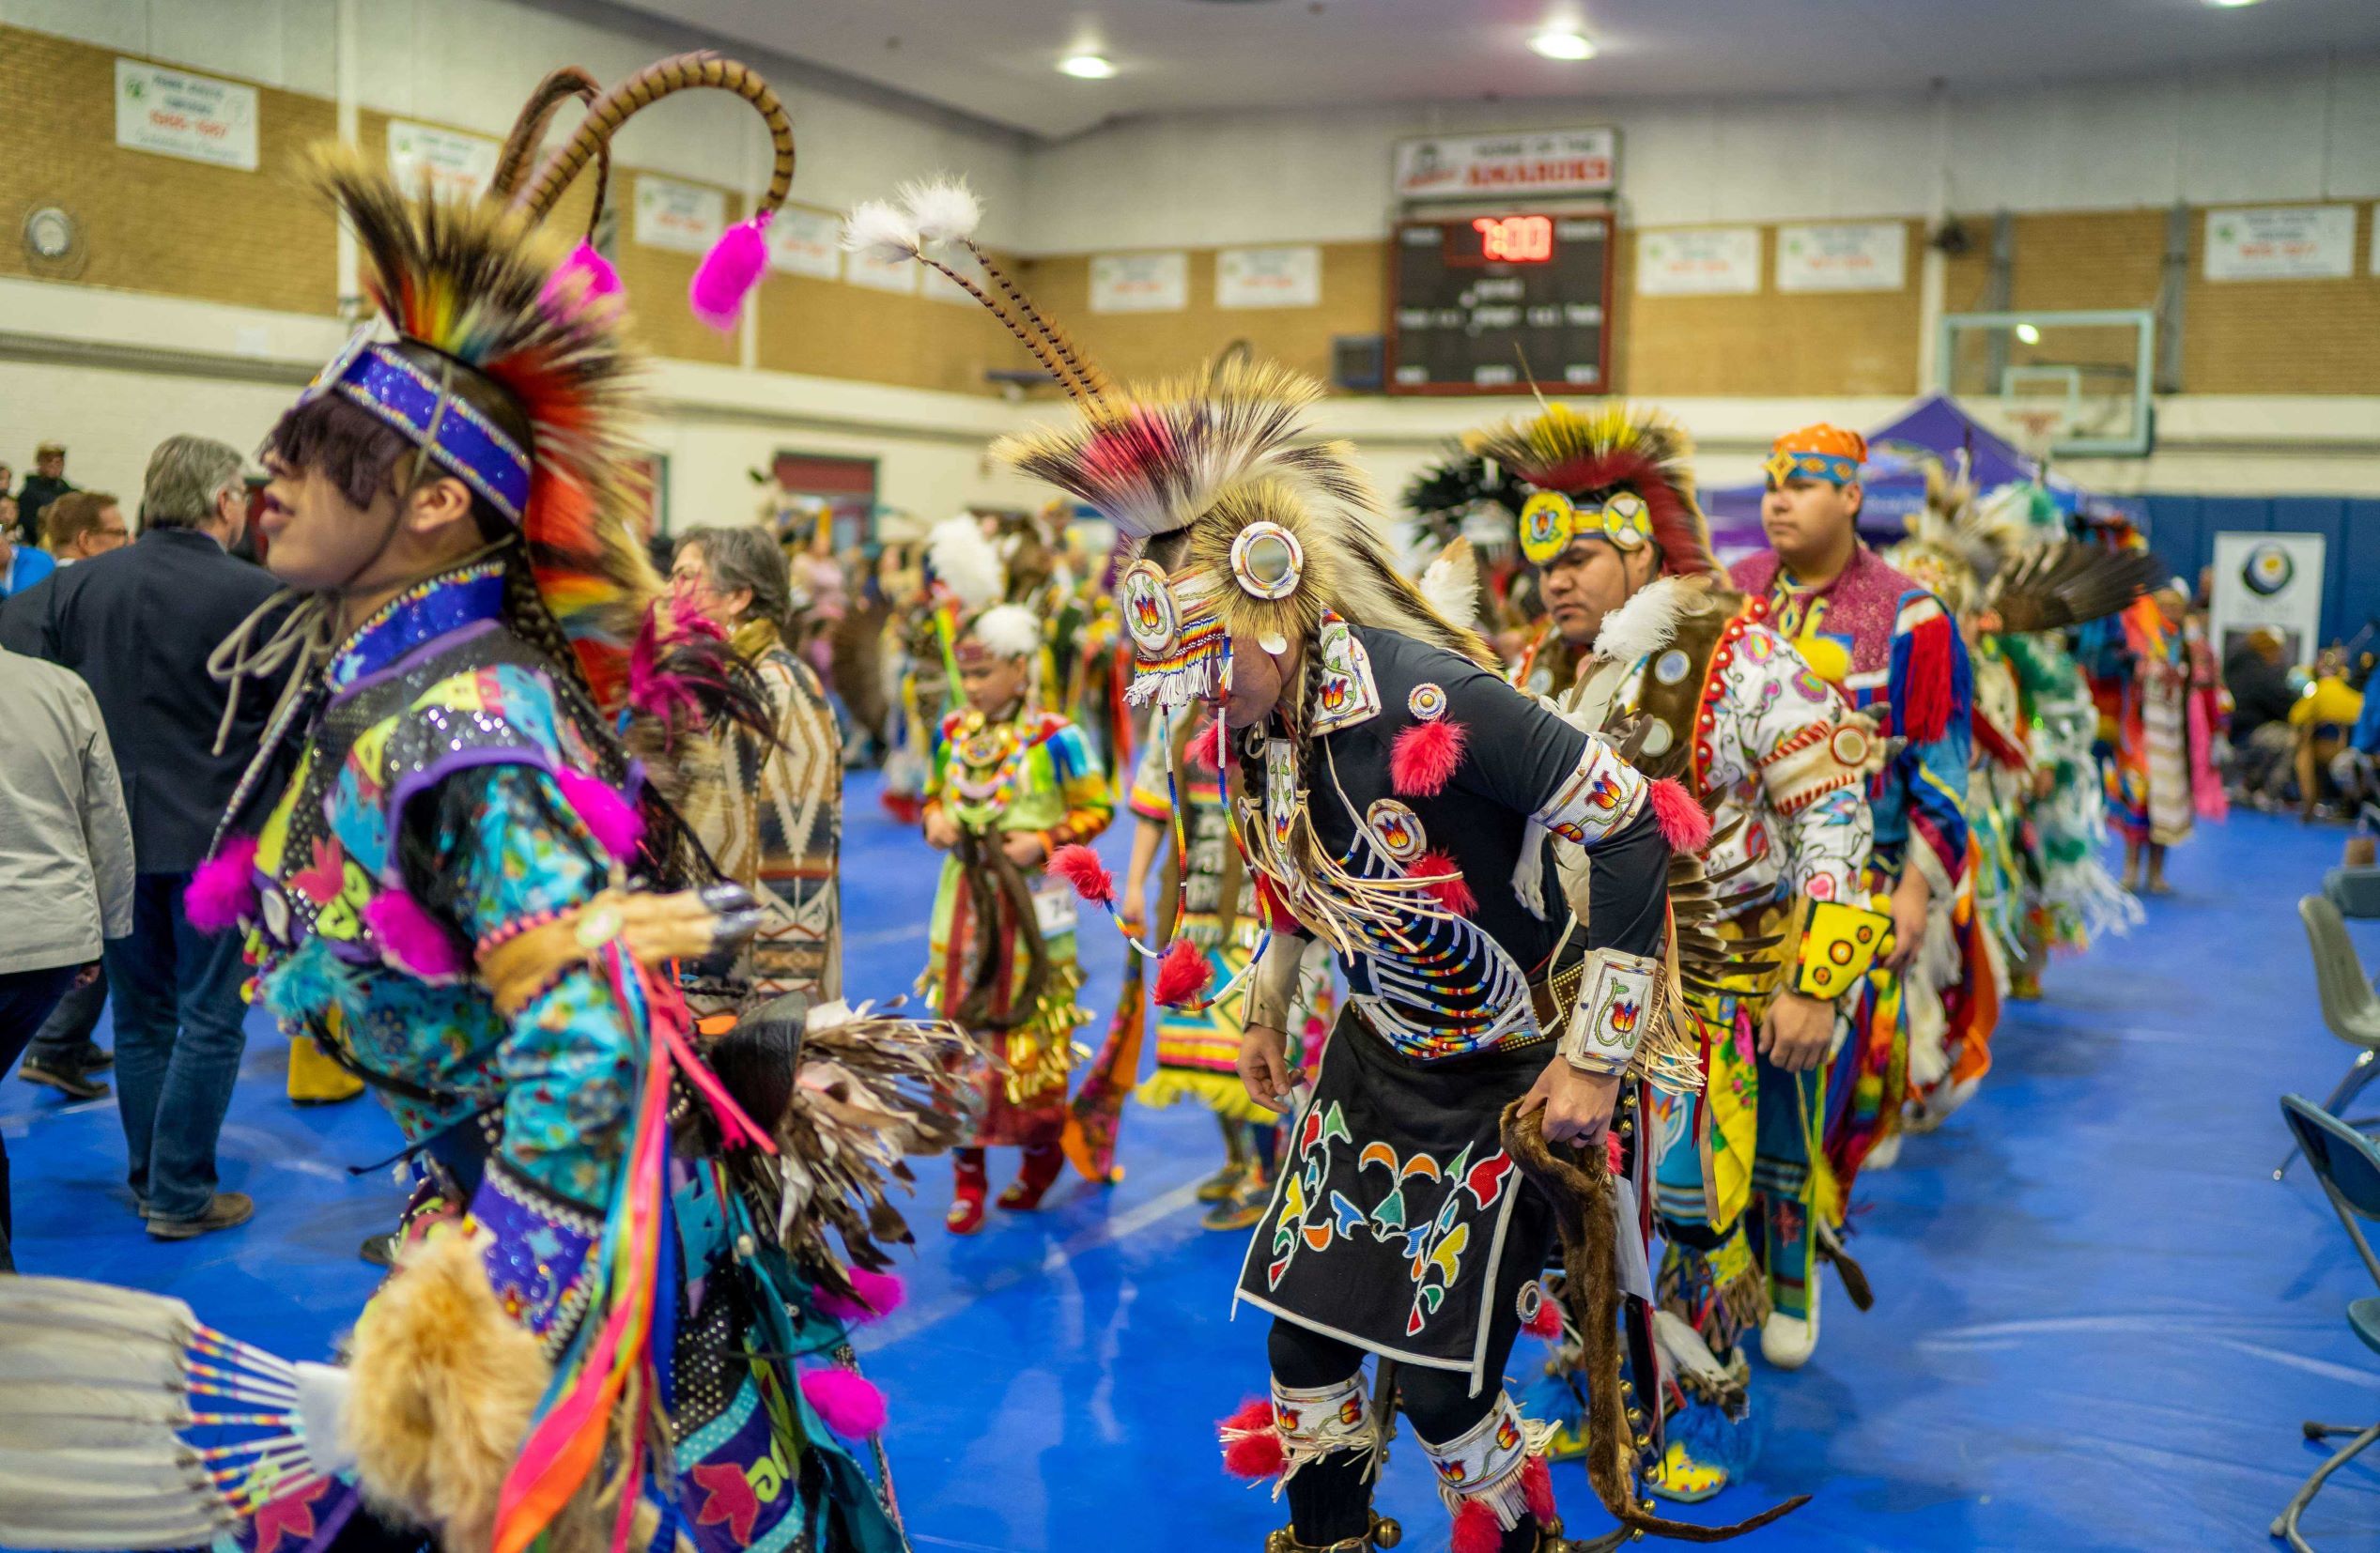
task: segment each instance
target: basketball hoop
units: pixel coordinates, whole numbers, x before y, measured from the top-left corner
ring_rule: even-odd
[[[2066,409],[2055,407],[2007,408],[2006,417],[2017,434],[2017,441],[2020,451],[2036,463],[2048,463],[2055,444],[2066,428],[2069,419]]]

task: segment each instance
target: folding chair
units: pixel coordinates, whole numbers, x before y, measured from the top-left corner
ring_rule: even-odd
[[[2310,940],[2324,1023],[2334,1036],[2359,1050],[2359,1054],[2321,1108],[2335,1116],[2380,1073],[2380,998],[2362,969],[2338,907],[2325,896],[2308,895],[2301,898],[2297,908]],[[2280,1181],[2299,1151],[2295,1146],[2273,1174]]]
[[[2376,1284],[2380,1286],[2380,1262],[2357,1220],[2380,1220],[2380,1146],[2298,1095],[2282,1097],[2283,1115]],[[2298,1519],[2329,1476],[2340,1467],[2380,1439],[2380,1422],[2366,1427],[2307,1422],[2301,1425],[2305,1438],[2314,1440],[2351,1435],[2349,1442],[2330,1457],[2303,1484],[2269,1530],[2272,1536],[2285,1539],[2296,1553],[2314,1553],[2298,1530]],[[2348,1323],[2364,1345],[2380,1354],[2380,1295],[2351,1300],[2347,1310]]]

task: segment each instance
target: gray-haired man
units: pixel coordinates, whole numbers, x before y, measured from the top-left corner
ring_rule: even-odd
[[[277,591],[269,574],[226,553],[245,529],[246,496],[240,454],[223,442],[189,436],[169,438],[153,452],[144,484],[140,539],[65,570],[0,608],[0,642],[72,669],[90,685],[103,715],[131,817],[137,874],[131,936],[108,946],[105,961],[116,1034],[116,1078],[130,1159],[130,1186],[154,1237],[178,1239],[243,1222],[254,1209],[244,1193],[218,1192],[214,1149],[244,1046],[241,963],[237,937],[200,935],[188,925],[180,898],[240,776],[256,749],[271,695],[247,697],[218,753],[225,693],[207,673],[209,653]]]

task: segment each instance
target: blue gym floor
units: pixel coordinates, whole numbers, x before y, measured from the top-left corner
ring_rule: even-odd
[[[1819,1355],[1802,1373],[1756,1378],[1773,1427],[1756,1479],[1686,1515],[1731,1519],[1803,1490],[1815,1502],[1747,1544],[1764,1549],[2202,1549],[2265,1546],[2265,1525],[2320,1457],[2297,1425],[2380,1419],[2380,1360],[2355,1340],[2342,1313],[2371,1282],[2304,1165],[2271,1180],[2286,1143],[2275,1100],[2284,1091],[2326,1095],[2350,1054],[2322,1030],[2295,901],[2338,857],[2341,832],[2243,814],[2175,854],[2175,896],[2150,902],[2147,927],[2050,971],[2045,1002],[2011,1007],[1985,1089],[1941,1133],[1910,1140],[1899,1169],[1863,1178],[1854,1242],[1878,1297],[1864,1316],[1829,1286]],[[866,1339],[871,1372],[892,1399],[889,1441],[903,1507],[919,1547],[999,1553],[1254,1553],[1281,1513],[1219,1472],[1211,1422],[1262,1387],[1262,1321],[1228,1319],[1240,1238],[1200,1232],[1190,1191],[1217,1162],[1215,1130],[1202,1113],[1134,1110],[1125,1122],[1123,1184],[1102,1192],[1071,1178],[1039,1215],[1000,1214],[972,1241],[946,1237],[947,1169],[925,1166],[908,1306]],[[0,1093],[0,1125],[13,1158],[21,1268],[99,1279],[178,1294],[222,1328],[296,1358],[320,1355],[374,1286],[356,1242],[391,1222],[401,1198],[386,1173],[348,1174],[394,1150],[395,1133],[369,1098],[328,1110],[295,1110],[282,1094],[283,1045],[259,1021],[222,1146],[225,1183],[258,1199],[251,1225],[180,1246],[149,1242],[131,1215],[112,1100],[72,1106],[11,1078]],[[901,992],[920,967],[936,862],[917,838],[886,820],[865,777],[854,781],[844,845],[848,979],[854,997]],[[2316,1546],[2372,1545],[2380,1535],[2380,1476],[2359,1464],[2335,1476],[2305,1524]],[[1399,1446],[1382,1499],[1421,1553],[1446,1548],[1445,1522],[1410,1440]],[[1120,949],[1103,919],[1084,932],[1091,1007],[1111,1007]],[[1606,1526],[1579,1467],[1555,1475],[1575,1534]],[[2380,933],[2356,926],[2366,961],[2380,965]],[[1104,848],[1121,870],[1123,829]]]

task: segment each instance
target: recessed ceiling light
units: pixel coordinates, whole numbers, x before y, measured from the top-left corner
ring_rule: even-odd
[[[1550,59],[1568,61],[1584,60],[1594,57],[1597,51],[1593,41],[1578,32],[1559,29],[1548,29],[1531,36],[1528,45],[1533,52]]]
[[[2037,327],[2028,322],[2017,324],[2014,331],[2017,340],[2026,345],[2037,345],[2040,341],[2040,331]]]
[[[2217,8],[2240,8],[2259,3],[2259,0],[2206,0],[2206,4]]]
[[[1113,63],[1097,53],[1082,52],[1067,55],[1059,62],[1058,69],[1066,75],[1083,80],[1102,80],[1111,78],[1117,72]]]

